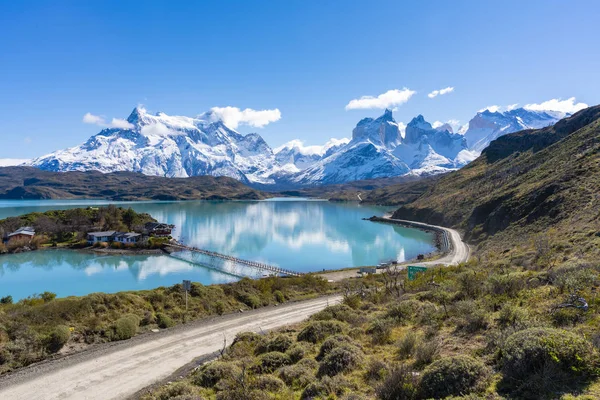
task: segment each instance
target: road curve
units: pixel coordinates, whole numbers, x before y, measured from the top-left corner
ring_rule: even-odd
[[[468,261],[470,256],[470,249],[468,245],[463,242],[459,232],[450,228],[411,221],[406,220],[394,219],[385,216],[382,220],[386,220],[392,223],[405,224],[415,227],[420,227],[424,229],[429,229],[445,231],[449,241],[449,251],[442,257],[433,261],[421,262],[410,262],[411,265],[422,266],[427,266],[443,264],[444,265],[456,265]]]
[[[128,341],[120,342],[101,351],[79,353],[72,356],[21,370],[0,379],[0,399],[22,400],[39,399],[83,399],[90,400],[123,399],[160,380],[168,378],[176,370],[201,356],[214,353],[223,347],[224,336],[230,344],[237,333],[244,331],[264,331],[299,322],[328,306],[341,301],[341,296],[330,296],[227,316],[215,318],[209,321],[201,321],[158,333],[143,335]]]

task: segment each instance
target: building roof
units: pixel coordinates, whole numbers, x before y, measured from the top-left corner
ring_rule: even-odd
[[[118,232],[114,231],[104,231],[102,232],[90,232],[89,231],[88,236],[103,237],[107,237],[115,235]]]
[[[149,222],[144,225],[145,229],[151,231],[151,230],[160,229],[173,229],[175,225],[171,225],[164,223],[153,222]]]
[[[22,227],[20,228],[14,232],[9,234],[8,237],[10,237],[18,235],[24,235],[33,236],[35,235],[35,231],[33,227]]]
[[[118,238],[132,238],[141,236],[141,233],[129,232],[127,233],[117,233],[116,236]]]

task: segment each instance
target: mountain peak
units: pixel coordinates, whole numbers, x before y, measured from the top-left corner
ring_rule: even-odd
[[[393,120],[393,117],[392,110],[386,108],[383,115],[379,118],[382,118],[386,120]]]
[[[146,109],[141,106],[137,105],[132,111],[127,119],[128,122],[134,125],[138,123],[147,112]]]

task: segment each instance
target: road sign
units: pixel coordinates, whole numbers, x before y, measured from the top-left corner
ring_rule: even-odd
[[[191,290],[191,281],[189,280],[183,280],[183,287],[186,292]]]
[[[416,279],[418,273],[419,273],[423,272],[427,270],[427,267],[419,266],[408,266],[408,279],[411,280],[411,281]]]

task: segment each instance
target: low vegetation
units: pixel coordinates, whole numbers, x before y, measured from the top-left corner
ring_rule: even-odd
[[[600,299],[597,295],[600,287],[600,264],[583,260],[575,264],[570,262],[544,267],[499,261],[472,261],[464,265],[431,269],[409,282],[404,271],[386,273],[399,275],[397,280],[378,275],[343,282],[345,297],[343,304],[332,306],[314,315],[306,322],[264,335],[242,333],[217,361],[206,364],[186,378],[145,395],[144,400],[158,399],[171,389],[185,387],[188,398],[199,399],[443,399],[591,399],[600,397]],[[587,303],[571,303],[573,292]]]
[[[14,304],[11,296],[0,298],[0,374],[44,359],[56,353],[66,353],[92,344],[129,339],[137,334],[160,328],[166,328],[212,315],[219,315],[279,303],[283,301],[304,299],[332,292],[336,287],[317,277],[307,275],[296,278],[267,278],[259,280],[244,279],[236,283],[209,286],[193,283],[188,298],[188,309],[186,313],[184,293],[180,284],[145,291],[127,292],[112,294],[96,293],[81,297],[56,298],[54,294],[48,292],[21,300]],[[264,349],[265,356],[264,363],[265,370],[273,370],[304,358],[305,347],[298,345],[291,347],[294,342],[284,335],[274,338]]]

